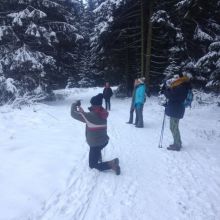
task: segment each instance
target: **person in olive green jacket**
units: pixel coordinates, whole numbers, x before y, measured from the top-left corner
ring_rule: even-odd
[[[119,159],[117,158],[106,162],[102,162],[101,151],[104,147],[108,144],[109,138],[107,134],[107,121],[108,113],[102,106],[103,95],[101,93],[91,98],[91,107],[89,108],[90,112],[86,112],[82,109],[80,101],[72,104],[71,111],[71,116],[75,119],[85,123],[86,125],[86,141],[90,147],[89,158],[89,164],[90,168],[94,168],[100,171],[108,170],[110,169],[114,170],[117,175],[121,174],[120,173]]]

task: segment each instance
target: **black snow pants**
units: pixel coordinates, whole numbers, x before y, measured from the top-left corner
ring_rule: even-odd
[[[110,110],[111,108],[110,98],[106,98],[105,101],[105,108],[106,110]]]
[[[110,164],[109,166],[109,162],[99,162],[102,158],[101,154],[101,150],[108,144],[106,144],[102,146],[90,147],[89,158],[89,166],[90,168],[94,168],[100,171],[102,171],[106,170],[111,169]]]
[[[133,121],[133,115],[135,110],[134,107],[131,107],[130,110],[130,115],[128,123],[131,123],[132,125]],[[135,118],[135,123],[137,121]]]

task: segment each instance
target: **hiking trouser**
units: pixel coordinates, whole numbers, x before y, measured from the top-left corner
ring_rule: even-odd
[[[143,104],[137,107],[135,107],[136,117],[135,123],[137,127],[143,127],[144,123],[143,122]]]
[[[111,167],[110,167],[108,162],[100,162],[98,161],[102,158],[101,154],[101,150],[108,144],[104,144],[106,145],[94,147],[90,147],[89,158],[89,166],[90,168],[94,168],[100,171],[111,169]]]
[[[135,109],[133,107],[131,108],[130,109],[130,114],[129,121],[127,122],[132,123],[133,123],[133,114]],[[136,120],[135,119],[135,121],[136,121]]]
[[[179,119],[171,117],[170,118],[170,128],[174,141],[174,145],[180,146],[182,145],[180,133],[179,128]]]
[[[110,98],[106,99],[105,100],[105,108],[106,110],[110,110],[111,108]]]

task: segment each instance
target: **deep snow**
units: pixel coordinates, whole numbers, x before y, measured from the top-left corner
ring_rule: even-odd
[[[183,141],[183,150],[179,152],[167,151],[166,148],[172,141],[167,118],[162,149],[158,148],[159,139],[164,109],[158,103],[158,98],[152,97],[146,101],[144,111],[145,129],[139,129],[125,123],[128,119],[131,99],[112,99],[112,108],[108,121],[108,131],[110,138],[110,142],[103,152],[103,159],[107,160],[117,156],[120,158],[122,174],[117,176],[110,172],[102,173],[88,168],[88,147],[85,141],[84,124],[74,120],[70,116],[70,104],[77,99],[82,99],[82,105],[86,111],[89,104],[90,97],[100,92],[100,88],[92,89],[77,89],[57,91],[57,93],[66,95],[66,99],[56,102],[25,107],[20,110],[5,106],[0,108],[0,196],[0,220],[130,220],[220,220],[220,214],[220,111],[216,104],[211,103],[200,105],[195,102],[192,109],[187,109],[184,119],[179,122]]]

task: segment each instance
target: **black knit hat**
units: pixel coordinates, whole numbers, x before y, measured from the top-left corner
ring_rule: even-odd
[[[103,95],[104,94],[100,93],[97,95],[92,97],[90,101],[91,105],[100,106],[102,106],[103,96]]]

